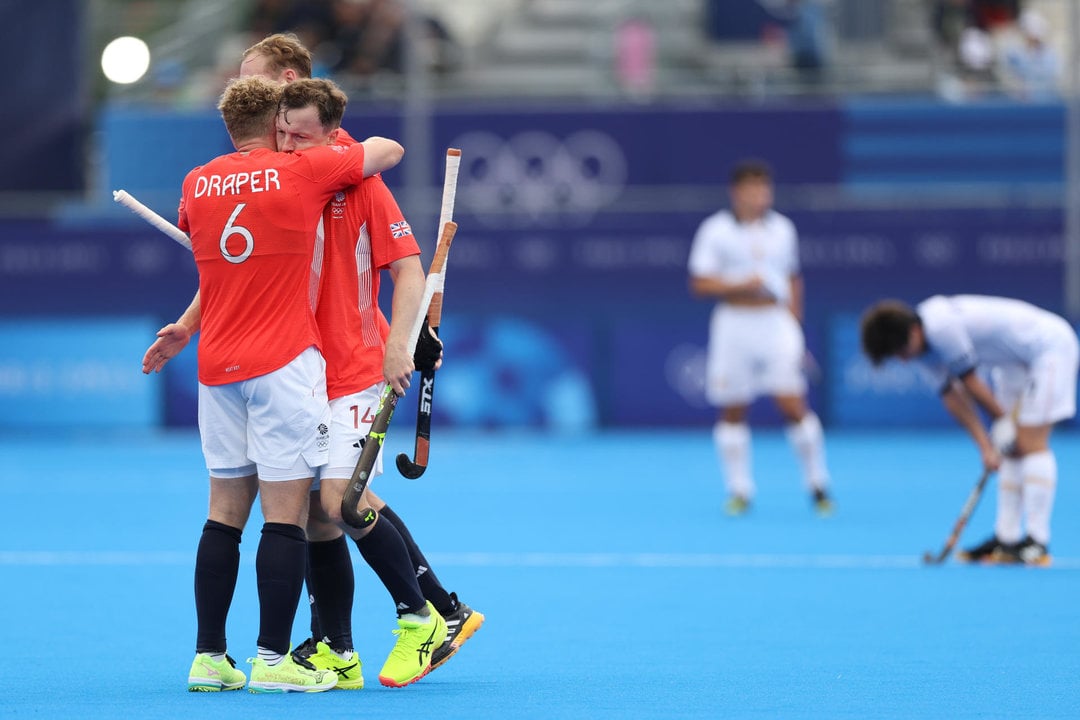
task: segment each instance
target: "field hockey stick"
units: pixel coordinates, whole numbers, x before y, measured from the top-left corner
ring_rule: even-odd
[[[140,202],[124,190],[120,189],[113,192],[114,201],[126,207],[151,225],[189,250],[192,249],[191,241],[187,234]]]
[[[417,479],[426,471],[429,456],[433,393],[435,384],[435,369],[426,369],[421,372],[413,458],[406,453],[399,453],[395,460],[400,474],[409,479]],[[440,238],[446,224],[452,221],[461,151],[450,147],[447,152],[439,225],[439,234]],[[441,288],[432,298],[427,315],[428,325],[432,333],[437,335],[441,319],[443,293]]]
[[[992,471],[985,468],[977,483],[968,496],[954,525],[952,531],[941,550],[935,555],[928,551],[924,552],[922,560],[924,564],[935,565],[943,563],[957,543],[961,534],[974,511],[982,495]]]
[[[372,471],[384,441],[386,433],[398,401],[398,397],[391,385],[387,384],[381,396],[377,413],[363,442],[361,452],[342,500],[341,510],[344,521],[351,526],[358,528],[363,527],[363,516],[358,510],[359,503],[370,480]],[[435,294],[442,291],[443,281],[442,270],[457,227],[455,223],[449,222],[443,228],[425,284],[425,288],[417,316],[413,323],[407,347],[411,353],[414,349],[430,304]]]

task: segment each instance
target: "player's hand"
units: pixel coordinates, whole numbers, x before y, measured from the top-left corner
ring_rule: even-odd
[[[183,325],[176,323],[170,323],[157,332],[157,340],[147,349],[142,362],[142,373],[147,374],[160,372],[167,362],[181,352],[189,342],[191,335],[189,330]]]
[[[404,396],[411,382],[411,377],[415,367],[412,356],[401,347],[387,345],[383,370],[385,381],[390,384],[394,391],[399,397]]]
[[[991,446],[981,447],[982,462],[985,470],[993,472],[999,469],[1003,459],[1001,454]]]
[[[413,357],[416,370],[421,372],[438,370],[441,366],[442,360],[443,344],[435,332],[430,327],[426,318],[425,318]]]
[[[1003,415],[991,424],[989,435],[993,446],[996,451],[1002,455],[1010,455],[1015,452],[1017,435],[1017,427],[1015,422],[1007,415]]]

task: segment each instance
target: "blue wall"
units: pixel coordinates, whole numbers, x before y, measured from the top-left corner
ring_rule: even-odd
[[[442,108],[436,118],[432,186],[441,186],[441,150],[452,145],[464,152],[456,215],[460,228],[448,265],[444,330],[448,359],[439,381],[438,421],[475,426],[517,425],[555,427],[695,425],[709,422],[713,412],[702,402],[701,373],[709,307],[687,294],[685,266],[692,236],[702,218],[723,203],[727,169],[744,155],[763,157],[777,169],[780,205],[799,227],[806,286],[808,344],[824,373],[812,390],[814,405],[831,424],[936,424],[944,415],[900,373],[869,377],[858,356],[853,317],[883,295],[915,301],[933,293],[976,292],[1017,296],[1056,310],[1062,298],[1061,208],[1018,201],[962,207],[933,196],[955,179],[998,190],[1016,167],[1015,197],[1061,184],[1062,108],[985,105],[986,126],[978,126],[979,109],[924,104],[568,110]],[[0,224],[0,309],[9,317],[135,316],[163,322],[177,317],[195,291],[196,275],[188,252],[102,197],[51,219]],[[158,116],[126,110],[105,115],[109,175],[102,190],[124,187],[172,220],[180,181],[189,168],[228,148],[213,114]],[[194,352],[164,377],[163,418],[171,425],[194,421]],[[345,122],[352,133],[400,136],[400,119],[394,111],[373,109]],[[807,187],[844,194],[846,204],[808,202]],[[413,219],[428,258],[432,237]],[[400,187],[403,170],[394,169],[387,181]],[[763,404],[758,419],[772,418]]]

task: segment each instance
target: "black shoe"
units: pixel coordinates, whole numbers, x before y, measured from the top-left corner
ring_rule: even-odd
[[[1048,551],[1048,547],[1028,536],[1019,543],[1009,548],[1009,552],[1013,562],[1031,566],[1044,567],[1051,565],[1051,557]]]
[[[835,511],[833,503],[827,492],[821,488],[816,488],[813,492],[812,499],[815,511],[819,517],[830,517]]]
[[[992,536],[979,545],[959,551],[956,558],[962,562],[1002,562],[1010,555],[1010,546],[1001,542],[996,536]]]
[[[447,636],[443,644],[432,653],[431,664],[432,670],[444,663],[480,628],[485,619],[484,615],[473,610],[467,605],[458,600],[456,593],[450,593],[451,598],[456,607],[456,611],[444,616],[447,626]]]

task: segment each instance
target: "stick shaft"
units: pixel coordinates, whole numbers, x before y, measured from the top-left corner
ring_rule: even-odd
[[[143,219],[149,224],[168,236],[189,250],[192,249],[190,238],[184,232],[161,216],[140,202],[126,191],[122,189],[113,192],[114,201],[126,207]]]
[[[934,563],[940,563],[944,561],[954,548],[974,511],[982,495],[992,471],[986,469],[982,474],[975,486],[969,494],[953,527],[951,532],[942,549],[934,559]]]

